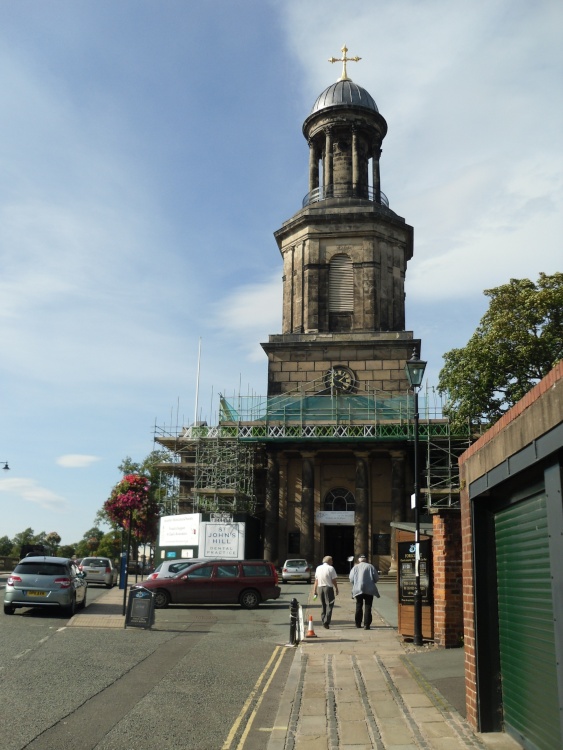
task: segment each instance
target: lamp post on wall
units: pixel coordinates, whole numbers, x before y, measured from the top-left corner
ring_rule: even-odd
[[[413,350],[413,356],[405,363],[405,373],[414,395],[414,500],[415,522],[415,587],[413,605],[414,622],[413,645],[422,646],[422,599],[420,585],[420,499],[418,458],[419,440],[419,417],[418,394],[422,381],[427,363],[416,356],[416,350]]]

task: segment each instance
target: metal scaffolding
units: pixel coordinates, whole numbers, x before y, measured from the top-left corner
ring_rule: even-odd
[[[220,394],[219,422],[215,427],[203,422],[184,428],[169,429],[155,427],[155,441],[170,451],[170,461],[162,464],[161,469],[179,478],[179,512],[202,512],[215,511],[257,513],[257,474],[264,466],[264,447],[269,443],[313,442],[340,443],[351,440],[358,443],[399,441],[409,443],[414,439],[412,395],[407,393],[399,395],[367,390],[350,394],[321,393],[308,390],[265,399],[255,396],[226,398]],[[459,478],[457,458],[470,444],[469,429],[461,434],[452,434],[450,421],[443,415],[442,404],[435,392],[427,389],[421,400],[419,435],[421,442],[426,444],[426,480],[422,492],[426,494],[429,509],[441,507],[459,507]]]

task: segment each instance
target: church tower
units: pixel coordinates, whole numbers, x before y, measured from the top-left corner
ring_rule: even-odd
[[[388,127],[371,95],[347,76],[346,64],[349,60],[343,47],[343,69],[342,77],[319,95],[303,125],[303,133],[309,145],[309,190],[302,203],[302,208],[274,234],[283,259],[283,318],[281,335],[272,335],[263,347],[269,358],[268,395],[273,396],[300,388],[310,389],[311,381],[324,380],[326,386],[353,392],[368,387],[395,392],[405,389],[404,362],[419,345],[405,329],[405,297],[404,286],[407,263],[413,255],[413,229],[389,207],[388,199],[381,189],[380,166],[381,146]]]
[[[347,569],[347,558],[362,552],[383,568],[391,564],[391,522],[407,520],[407,441],[400,429],[381,433],[380,423],[399,423],[406,413],[409,387],[403,367],[414,351],[420,357],[420,343],[405,327],[405,277],[407,265],[413,254],[413,228],[391,209],[381,186],[380,160],[387,124],[371,95],[347,76],[347,63],[361,58],[347,58],[347,47],[342,47],[343,57],[329,62],[343,62],[342,76],[319,95],[302,127],[309,149],[309,186],[300,209],[274,233],[283,261],[283,329],[262,345],[268,357],[268,401],[302,422],[298,438],[272,440],[267,444],[268,464],[264,534],[266,558],[283,561],[286,556],[302,556],[313,562],[330,553],[341,571]]]

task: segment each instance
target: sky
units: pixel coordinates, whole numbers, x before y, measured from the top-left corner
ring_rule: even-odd
[[[216,424],[218,393],[266,394],[267,358],[259,344],[281,330],[281,258],[272,234],[300,208],[308,187],[308,148],[300,129],[318,95],[341,75],[341,65],[327,62],[344,46],[362,61],[348,65],[348,75],[371,93],[388,124],[381,161],[382,186],[392,209],[414,227],[414,253],[406,275],[406,328],[421,340],[429,387],[436,386],[444,352],[466,344],[488,306],[484,290],[518,279],[562,270],[563,136],[563,4],[558,0],[392,0],[55,0],[0,2],[0,314],[2,345],[0,360],[0,468],[7,460],[11,470],[0,472],[0,538],[26,530],[58,532],[64,545],[80,541],[121,475],[117,468],[126,456],[140,462],[154,447],[154,432],[191,424],[196,414],[198,351],[201,346],[197,417]]]

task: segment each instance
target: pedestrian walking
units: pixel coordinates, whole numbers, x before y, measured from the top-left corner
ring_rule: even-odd
[[[313,595],[320,594],[322,606],[322,613],[321,618],[323,627],[329,630],[335,598],[338,593],[337,574],[335,569],[332,565],[333,561],[331,556],[325,556],[321,565],[316,568]]]
[[[369,631],[372,621],[372,605],[374,596],[378,598],[380,597],[376,584],[379,577],[377,571],[373,565],[367,562],[366,556],[362,554],[358,558],[358,562],[352,569],[349,576],[352,587],[352,595],[356,602],[355,617],[355,623],[357,628],[361,628],[363,620],[363,628]]]

